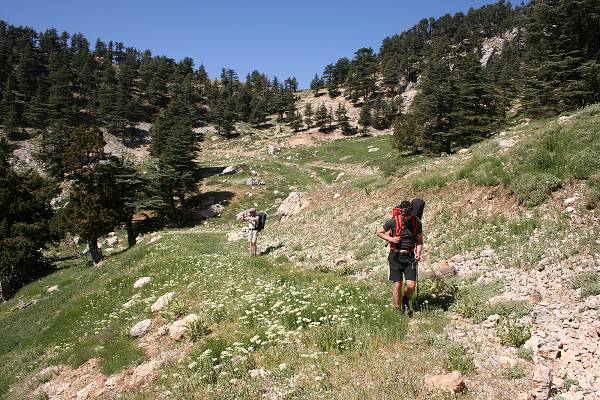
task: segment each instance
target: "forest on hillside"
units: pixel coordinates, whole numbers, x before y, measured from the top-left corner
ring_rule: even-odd
[[[103,259],[96,240],[118,226],[126,226],[132,246],[136,235],[130,217],[140,210],[152,210],[167,224],[180,225],[187,220],[186,208],[198,187],[197,146],[203,137],[194,129],[212,123],[223,137],[236,136],[236,123],[247,122],[261,128],[272,118],[289,125],[296,131],[316,125],[325,131],[336,126],[349,135],[360,130],[350,124],[344,108],[332,110],[323,107],[299,109],[297,102],[298,82],[293,76],[281,81],[254,70],[242,83],[234,70],[224,68],[219,79],[210,79],[202,65],[196,67],[190,57],[179,61],[129,47],[122,43],[97,41],[93,47],[82,34],[59,33],[55,28],[41,32],[0,21],[0,122],[4,138],[0,139],[0,298],[10,296],[19,286],[51,269],[40,249],[68,235],[75,235],[88,244],[94,263]],[[519,115],[544,116],[572,110],[600,101],[600,3],[594,0],[536,0],[516,8],[504,1],[453,15],[424,19],[405,32],[384,39],[378,53],[369,48],[357,49],[352,59],[342,58],[326,66],[311,82],[311,90],[318,94],[325,88],[329,97],[344,96],[361,109],[358,125],[362,131],[393,128],[396,148],[403,153],[423,152],[433,154],[452,153],[497,132],[508,119]],[[112,133],[131,145],[142,140],[139,123],[150,122],[150,158],[143,167],[104,152],[103,131]],[[37,156],[47,169],[47,177],[13,170],[9,162],[15,143],[27,139],[36,140],[40,147]],[[484,62],[482,47],[493,38],[502,38],[502,47]],[[410,88],[418,90],[410,108],[404,107],[402,94]],[[49,203],[63,189],[66,198],[58,209]]]

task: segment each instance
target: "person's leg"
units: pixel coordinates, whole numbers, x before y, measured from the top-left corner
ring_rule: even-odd
[[[401,302],[402,280],[398,281],[393,282],[392,293],[393,304],[396,309],[400,309],[401,307]]]

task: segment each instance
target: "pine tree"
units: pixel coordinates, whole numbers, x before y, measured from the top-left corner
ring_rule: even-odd
[[[455,126],[452,118],[455,108],[455,99],[458,91],[455,78],[451,68],[452,60],[452,54],[450,46],[447,40],[443,38],[436,38],[432,45],[432,51],[425,66],[421,80],[420,91],[415,97],[412,108],[412,112],[417,118],[418,133],[417,138],[417,146],[427,152],[437,154],[443,152],[450,153],[452,149],[452,130]]]
[[[178,98],[171,100],[167,108],[160,113],[151,131],[152,138],[151,153],[158,158],[158,167],[160,176],[161,188],[164,202],[169,205],[171,212],[175,213],[176,209],[173,199],[173,195],[177,195],[182,210],[186,205],[186,192],[194,190],[195,181],[195,155],[196,151],[195,136],[192,130],[192,119],[187,108]]]
[[[323,88],[324,87],[324,83],[322,79],[320,78],[319,78],[318,74],[315,74],[315,76],[311,82],[310,87],[310,89],[314,91],[316,97],[319,93],[319,90]]]
[[[458,90],[451,119],[455,122],[451,130],[452,149],[468,146],[481,140],[486,137],[498,127],[503,118],[500,99],[493,84],[487,76],[480,63],[480,56],[475,53],[466,53],[468,54],[457,61],[455,68],[457,74]]]
[[[328,121],[328,111],[326,106],[322,103],[321,103],[315,115],[315,120],[316,124],[319,128],[319,129],[323,130]]]
[[[305,121],[304,122],[309,130],[313,123],[313,111],[311,103],[306,103],[304,110],[304,117]]]
[[[369,126],[373,125],[372,124],[371,108],[369,102],[365,102],[362,107],[359,116],[358,124],[362,126],[362,127],[361,131],[363,136],[366,136],[368,133]]]
[[[48,95],[46,85],[43,79],[40,79],[38,83],[36,94],[28,105],[25,115],[27,123],[39,133],[45,134],[48,128],[48,119],[49,117],[47,107]]]
[[[73,109],[72,86],[72,75],[70,70],[68,61],[63,53],[51,53],[49,61],[49,95],[48,104],[50,123],[63,122],[67,124],[72,124],[74,111]]]
[[[353,133],[353,129],[349,122],[349,118],[347,115],[347,109],[342,103],[338,103],[338,107],[335,113],[336,115],[336,119],[341,130],[344,135],[347,135]]]
[[[11,167],[8,161],[11,155],[9,145],[4,139],[0,138],[0,208],[2,212],[0,216],[0,302],[4,301],[13,294],[21,286],[52,271],[51,264],[42,256],[42,249],[46,248],[54,238],[50,229],[50,221],[53,216],[53,212],[50,201],[58,191],[56,185],[31,171],[23,174],[17,174]]]
[[[290,123],[292,128],[295,132],[299,132],[303,125],[303,120],[302,115],[300,111],[293,111],[291,119]]]
[[[88,244],[91,258],[95,265],[102,261],[103,255],[97,244],[98,238],[112,230],[119,223],[119,215],[115,208],[118,203],[117,190],[114,171],[107,162],[107,156],[104,152],[104,142],[101,131],[97,128],[81,126],[74,130],[69,140],[70,144],[64,155],[64,165],[67,176],[73,182],[68,202],[60,211],[59,226],[66,231],[79,235]]]
[[[418,133],[415,116],[410,113],[395,120],[393,126],[393,145],[401,154],[405,155],[414,154],[417,150],[417,135]]]
[[[0,103],[0,114],[2,118],[3,129],[6,136],[11,139],[17,139],[21,138],[22,132],[21,126],[22,126],[21,110],[16,95],[16,82],[12,75],[10,75],[7,81],[2,95],[2,99]]]

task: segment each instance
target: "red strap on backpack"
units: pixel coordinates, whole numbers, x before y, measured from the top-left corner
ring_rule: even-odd
[[[395,221],[396,229],[395,236],[399,237],[401,236],[401,232],[403,228],[403,220],[401,216],[401,212],[399,208],[392,208],[392,214]],[[417,240],[417,223],[418,218],[411,214],[411,222],[413,230],[414,239]],[[396,243],[390,243],[390,248],[394,251],[396,251]]]

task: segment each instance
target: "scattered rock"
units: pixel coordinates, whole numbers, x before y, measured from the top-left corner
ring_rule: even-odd
[[[369,153],[374,152],[376,152],[380,150],[378,147],[372,147],[368,149],[368,151]]]
[[[469,149],[467,148],[462,148],[464,149],[461,149],[457,152],[460,154],[465,154],[469,153]]]
[[[518,365],[519,364],[518,360],[514,359],[514,358],[502,355],[498,358],[499,365],[503,368],[512,368]]]
[[[140,288],[151,281],[151,278],[149,277],[142,277],[135,281],[134,286],[133,284],[134,289]]]
[[[58,285],[55,285],[50,287],[47,289],[48,294],[49,293],[51,293],[57,290],[58,290]]]
[[[133,337],[138,337],[142,336],[147,333],[147,332],[150,327],[152,322],[150,319],[146,319],[137,323],[134,327],[130,330],[129,335]]]
[[[117,388],[123,385],[123,381],[124,381],[123,377],[121,374],[117,374],[110,377],[105,381],[105,386],[107,389],[112,390]]]
[[[306,204],[307,200],[304,193],[298,192],[291,192],[288,196],[282,203],[279,207],[276,213],[279,220],[285,220],[296,214],[302,210]]]
[[[237,170],[235,166],[228,166],[222,171],[221,175],[229,175],[234,174],[238,171]]]
[[[236,241],[242,239],[246,234],[247,230],[245,229],[243,230],[237,231],[233,231],[226,234],[226,240],[229,242]]]
[[[254,379],[267,376],[268,374],[268,372],[261,368],[257,368],[259,369],[255,369],[249,370],[249,374],[252,379]]]
[[[545,400],[549,399],[550,393],[550,388],[552,380],[550,368],[539,363],[535,368],[533,375],[532,382],[532,386],[531,391],[529,395],[528,400]]]
[[[464,380],[462,374],[458,371],[454,371],[448,374],[432,375],[426,375],[424,381],[426,387],[431,390],[442,390],[450,392],[453,394],[459,393],[465,389],[465,385]]]
[[[117,236],[109,236],[106,240],[107,245],[111,247],[114,247],[117,243],[118,245],[119,240]]]
[[[340,197],[341,195],[339,193],[335,193],[333,197],[333,199],[336,199]]]
[[[172,339],[176,340],[180,340],[184,336],[189,324],[194,321],[196,321],[200,318],[195,314],[191,314],[174,322],[169,328],[169,335]]]
[[[450,277],[456,275],[456,270],[454,266],[450,266],[447,260],[441,260],[432,264],[428,267],[420,268],[420,276],[424,278],[430,279],[437,278],[443,278]]]
[[[572,118],[572,116],[560,116],[558,119],[558,123],[561,124],[565,124],[569,122]]]
[[[136,387],[148,382],[152,382],[153,378],[161,364],[161,359],[153,359],[137,366],[134,370],[132,374],[127,380],[127,386],[131,388]]]
[[[168,304],[175,294],[175,292],[170,292],[163,295],[157,299],[155,303],[151,306],[151,311],[155,312],[160,310],[166,306]]]
[[[575,208],[570,206],[568,207],[564,210],[568,213],[573,213],[575,210]]]
[[[577,201],[577,197],[572,197],[565,199],[563,202],[564,205],[567,206],[576,202]]]
[[[268,154],[270,155],[274,155],[280,152],[282,148],[276,145],[269,145],[268,148]]]
[[[515,145],[516,143],[514,140],[510,139],[500,139],[498,143],[500,147],[503,151],[507,150]]]

